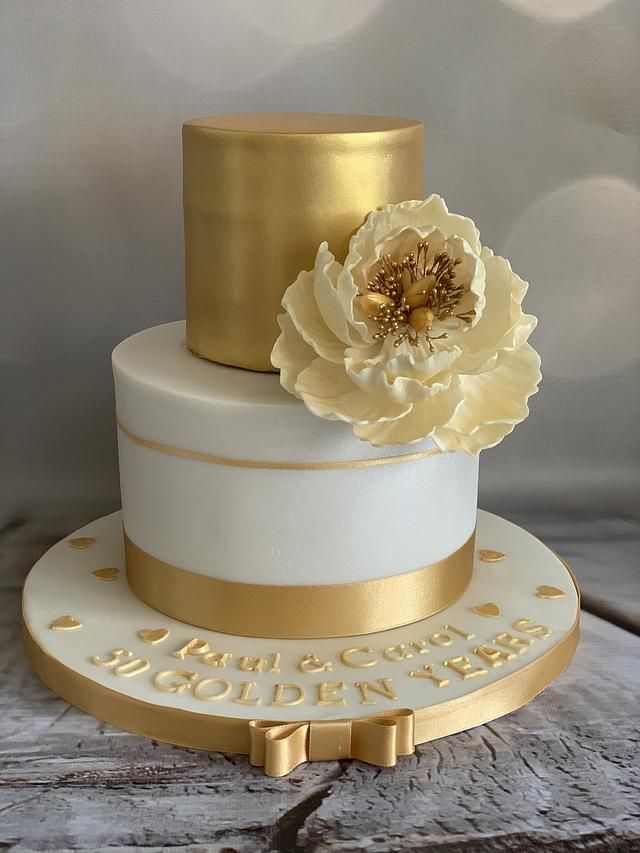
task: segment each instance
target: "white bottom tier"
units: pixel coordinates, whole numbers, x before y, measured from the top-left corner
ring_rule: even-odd
[[[465,544],[474,530],[477,500],[478,458],[458,453],[439,453],[429,440],[416,445],[376,449],[356,438],[347,424],[322,420],[309,413],[303,404],[282,389],[276,374],[259,374],[217,365],[195,357],[185,348],[183,323],[172,323],[143,331],[118,345],[113,356],[119,433],[120,470],[124,527],[133,544],[150,556],[183,570],[230,582],[281,586],[362,582],[411,572],[445,559]]]
[[[33,668],[56,693],[100,719],[136,733],[190,747],[249,753],[252,749],[249,721],[260,719],[287,721],[353,720],[382,712],[392,717],[402,709],[415,720],[415,744],[483,723],[509,712],[531,699],[562,671],[573,655],[579,634],[579,595],[571,573],[557,556],[532,535],[496,516],[480,511],[478,518],[475,565],[471,582],[463,596],[446,610],[415,624],[376,634],[346,639],[276,640],[232,636],[195,628],[156,612],[131,594],[124,573],[121,517],[119,512],[96,521],[57,544],[33,567],[24,589],[23,612],[27,650]],[[345,757],[344,743],[324,757]]]

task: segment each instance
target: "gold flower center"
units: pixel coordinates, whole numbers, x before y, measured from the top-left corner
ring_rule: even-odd
[[[395,335],[394,346],[398,347],[406,340],[411,346],[418,346],[422,334],[431,352],[435,351],[432,341],[448,337],[447,332],[433,336],[432,330],[435,323],[454,317],[467,325],[471,323],[476,312],[472,309],[461,313],[455,312],[468,289],[468,285],[457,283],[455,267],[462,263],[462,258],[453,258],[446,252],[439,252],[428,262],[429,242],[417,242],[416,251],[406,255],[399,261],[391,259],[391,255],[383,255],[377,262],[378,270],[372,280],[367,283],[367,292],[358,296],[361,308],[379,327],[373,338],[380,341]]]

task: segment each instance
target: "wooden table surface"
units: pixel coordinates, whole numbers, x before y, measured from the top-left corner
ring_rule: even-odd
[[[124,850],[139,846],[146,850],[257,851],[459,851],[489,853],[493,851],[640,851],[640,645],[638,529],[629,523],[586,525],[569,535],[551,527],[535,530],[570,561],[582,586],[585,606],[582,640],[575,659],[565,674],[529,705],[493,723],[422,746],[389,771],[356,762],[344,761],[301,766],[284,780],[268,779],[242,757],[202,753],[157,743],[113,729],[76,710],[51,694],[27,668],[21,649],[19,619],[21,585],[31,565],[48,546],[79,525],[18,520],[0,533],[0,848],[12,850]]]

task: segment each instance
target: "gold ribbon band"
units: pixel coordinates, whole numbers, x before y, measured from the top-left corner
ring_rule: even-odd
[[[415,713],[409,709],[400,709],[356,719],[326,720],[286,723],[255,720],[249,723],[250,746],[249,757],[251,765],[264,767],[265,775],[279,777],[286,775],[299,765],[308,761],[353,758],[381,767],[395,766],[398,756],[414,754],[415,748]]]
[[[181,448],[144,438],[132,432],[118,418],[117,425],[121,432],[130,440],[148,449],[171,455],[207,463],[231,467],[276,470],[301,470],[316,471],[349,470],[410,462],[428,458],[443,453],[437,447],[405,454],[377,458],[315,462],[278,461],[241,459]]]
[[[241,583],[219,579],[179,568],[154,557],[136,545],[125,533],[124,537],[126,568],[129,585],[138,598],[155,609],[183,622],[224,633],[240,636],[292,639],[352,636],[383,631],[421,620],[447,607],[461,596],[468,584],[473,570],[475,530],[463,546],[443,560],[407,573],[366,581],[341,584],[297,585],[272,585]]]

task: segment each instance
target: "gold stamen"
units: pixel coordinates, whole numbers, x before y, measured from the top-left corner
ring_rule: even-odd
[[[378,329],[373,339],[382,341],[391,335],[395,336],[394,346],[398,347],[405,341],[414,346],[419,345],[421,333],[431,352],[435,351],[432,341],[446,338],[448,334],[432,335],[431,331],[435,323],[453,317],[465,325],[470,325],[475,315],[473,308],[456,315],[455,311],[469,287],[455,281],[456,275],[455,268],[464,262],[460,257],[452,258],[446,251],[439,252],[428,262],[429,241],[419,241],[414,252],[408,253],[399,261],[392,258],[390,254],[382,255],[378,261],[378,269],[367,285],[367,293],[359,295],[360,305],[365,314],[376,322]]]

